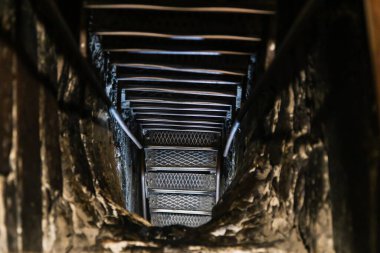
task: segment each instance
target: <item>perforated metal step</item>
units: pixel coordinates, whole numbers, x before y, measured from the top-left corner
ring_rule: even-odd
[[[151,150],[146,150],[146,166],[149,167],[217,167],[217,151],[208,151],[186,150],[157,150],[153,149]]]
[[[150,194],[149,199],[149,205],[151,209],[167,209],[180,210],[203,211],[210,211],[215,203],[215,197],[206,195],[184,194],[158,194]]]
[[[212,191],[216,191],[216,174],[185,173],[151,172],[146,174],[146,183],[148,188],[159,189],[184,190],[191,190]]]
[[[157,226],[167,226],[172,225],[179,224],[191,227],[197,227],[201,225],[206,223],[211,220],[211,216],[207,215],[182,214],[172,213],[152,213],[151,216],[151,223]]]
[[[148,131],[145,137],[145,141],[146,145],[172,146],[182,146],[205,147],[214,147],[218,145],[220,141],[220,136],[218,133],[202,132],[180,131]]]

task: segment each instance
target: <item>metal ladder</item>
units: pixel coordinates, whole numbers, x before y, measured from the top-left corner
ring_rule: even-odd
[[[177,131],[153,130],[145,132],[145,167],[143,171],[143,191],[145,195],[146,202],[144,204],[144,208],[149,216],[152,224],[156,226],[163,226],[179,224],[191,227],[199,226],[207,222],[211,219],[211,209],[215,204],[219,197],[219,177],[220,173],[219,166],[219,152],[217,148],[220,143],[220,134],[211,132]]]

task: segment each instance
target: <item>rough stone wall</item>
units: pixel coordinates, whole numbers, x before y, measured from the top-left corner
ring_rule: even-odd
[[[363,6],[363,2],[350,0],[330,4],[327,14],[321,17],[326,24],[319,28],[322,30],[319,57],[317,64],[326,92],[324,108],[320,118],[323,123],[325,136],[327,140],[329,156],[329,162],[334,233],[334,244],[343,252],[379,252],[379,201],[379,169],[380,153],[379,128],[375,95],[369,55],[367,34]]]
[[[113,139],[111,145],[115,155],[113,160],[116,166],[123,193],[124,203],[124,207],[130,211],[140,214],[142,213],[141,209],[140,192],[141,187],[140,182],[140,162],[138,158],[131,148],[132,144],[128,137],[113,118],[108,116],[106,111],[103,108],[102,111],[98,113],[103,120],[103,127],[109,129],[113,135]],[[109,60],[107,56],[103,51],[99,36],[89,33],[88,36],[88,53],[91,57],[91,61],[102,77],[105,84],[105,89],[109,98],[110,98],[116,108],[120,111],[123,118],[131,130],[135,133],[131,118],[131,114],[129,110],[123,107],[121,99],[118,95],[118,85],[116,77],[116,67],[109,64]],[[94,98],[92,98],[91,108],[101,108],[101,103]]]
[[[227,216],[227,212],[235,211],[237,215],[232,223],[236,226],[227,226],[225,233],[229,230],[242,235],[242,240],[249,240],[260,243],[281,241],[282,240],[294,245],[301,252],[333,252],[332,225],[331,208],[329,194],[328,159],[325,142],[321,129],[322,125],[312,125],[319,110],[318,98],[309,68],[299,73],[287,90],[276,99],[274,107],[262,123],[253,130],[248,119],[244,122],[238,141],[239,145],[237,167],[239,171],[234,182],[236,188],[243,187],[238,191],[247,193],[240,199],[239,203],[231,203],[232,195],[236,194],[236,190],[232,185],[230,194],[225,195],[222,202],[214,212]],[[242,226],[242,220],[246,224],[250,223],[253,225],[246,227]],[[225,211],[226,205],[233,209]]]
[[[0,1],[2,22],[0,54],[1,69],[0,74],[0,122],[1,163],[0,177],[0,252],[42,252],[64,252],[68,251],[81,252],[95,249],[97,236],[101,233],[101,226],[117,221],[120,213],[128,217],[134,216],[124,210],[125,202],[115,160],[116,153],[113,133],[109,130],[110,118],[104,107],[89,89],[85,89],[83,81],[78,78],[63,58],[56,55],[54,43],[45,32],[43,26],[37,22],[31,7],[27,2],[21,6],[13,5],[13,1]],[[137,217],[132,219],[138,224],[148,224]],[[23,44],[15,43],[16,39],[23,39]]]

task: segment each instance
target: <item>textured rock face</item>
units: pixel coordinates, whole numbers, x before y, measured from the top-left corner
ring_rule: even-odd
[[[226,223],[235,224],[225,226],[225,231],[218,230],[225,235],[236,235],[237,241],[241,243],[249,241],[260,243],[274,242],[283,240],[297,248],[300,252],[304,251],[315,252],[333,252],[332,227],[331,207],[329,197],[328,158],[320,126],[311,126],[317,110],[317,104],[314,97],[315,92],[309,71],[300,72],[289,88],[276,99],[275,106],[260,125],[253,132],[248,119],[243,125],[239,140],[238,160],[237,164],[238,170],[236,180],[215,210],[216,217],[222,216]],[[238,192],[245,195],[234,198]]]
[[[139,204],[132,201],[137,183],[122,178],[133,174],[132,168],[123,175],[122,169],[138,165],[128,145],[121,142],[125,139],[91,90],[84,87],[63,59],[56,55],[53,42],[36,21],[32,11],[25,13],[23,24],[35,31],[23,35],[29,51],[38,66],[38,76],[8,39],[0,42],[0,251],[65,252],[107,251],[116,252],[303,252],[334,252],[334,245],[338,252],[361,252],[354,249],[352,236],[368,230],[357,229],[358,224],[346,222],[369,213],[362,212],[351,202],[368,203],[360,200],[365,195],[367,183],[361,176],[370,168],[376,168],[378,162],[376,141],[378,137],[371,109],[374,99],[371,95],[370,82],[357,92],[355,84],[365,80],[366,73],[365,57],[353,63],[339,54],[339,43],[333,44],[325,38],[346,40],[358,28],[355,13],[349,9],[332,18],[336,27],[330,29],[322,28],[325,41],[319,41],[300,70],[295,71],[288,87],[276,96],[275,102],[263,119],[252,125],[253,119],[248,117],[244,122],[236,142],[236,174],[221,200],[213,210],[214,220],[200,228],[192,229],[178,226],[154,228],[145,220],[124,208],[137,212]],[[2,30],[14,32],[14,8],[12,1],[0,1]],[[349,140],[340,141],[338,137],[349,137],[345,124],[354,124],[358,132],[352,139],[359,148],[350,150]],[[357,35],[350,46],[356,50],[348,56],[359,59],[362,36]],[[358,100],[355,106],[336,104],[327,99],[332,95],[346,101]],[[343,34],[332,35],[343,23],[349,27]],[[360,176],[352,168],[364,161]],[[110,94],[112,94],[112,77],[105,80]],[[349,108],[358,120],[346,112],[343,108]],[[102,60],[100,56],[96,62],[102,71]],[[344,205],[354,191],[360,192]],[[358,71],[348,76],[346,69]],[[350,183],[355,190],[346,191]],[[345,85],[343,90],[334,83]],[[325,113],[333,108],[335,114]],[[333,220],[331,209],[337,213]],[[344,166],[349,173],[338,169]],[[349,216],[351,210],[356,216]],[[328,68],[322,67],[329,62]]]

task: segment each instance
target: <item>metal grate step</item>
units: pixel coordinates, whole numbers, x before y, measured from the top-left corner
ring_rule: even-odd
[[[197,227],[206,223],[211,220],[211,216],[207,215],[182,214],[170,213],[152,213],[151,216],[151,223],[156,226],[166,226],[178,224],[191,227]]]
[[[217,167],[217,151],[208,151],[186,150],[156,150],[152,149],[145,151],[146,166],[149,167]]]
[[[151,209],[167,209],[180,210],[203,211],[210,211],[215,203],[215,196],[204,195],[182,194],[160,194],[150,194],[149,199],[149,205]]]
[[[148,131],[145,136],[146,144],[147,145],[173,146],[182,146],[205,147],[214,147],[218,145],[220,140],[220,135],[216,133],[204,132],[195,132],[173,131]]]
[[[185,173],[171,173],[159,172],[153,173],[146,173],[146,184],[148,188],[162,189],[181,190],[191,190],[212,191],[216,191],[216,174]]]

